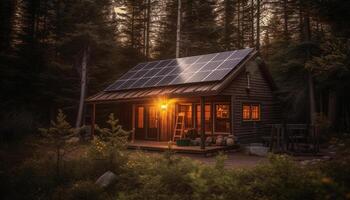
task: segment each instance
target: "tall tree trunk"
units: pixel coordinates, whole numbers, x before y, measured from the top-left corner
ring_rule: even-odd
[[[135,33],[134,34],[135,29],[134,31],[135,27],[134,28],[135,20],[135,7],[136,6],[132,5],[132,9],[131,24],[131,47],[134,48],[135,46],[135,40],[134,35]]]
[[[289,39],[288,24],[288,4],[287,0],[283,0],[283,11],[284,27],[284,38],[287,42]]]
[[[79,107],[76,122],[76,128],[79,128],[81,125],[83,113],[84,107],[84,102],[86,94],[87,80],[87,65],[90,51],[90,47],[88,46],[83,50],[83,54],[81,66],[81,89],[80,96]]]
[[[241,34],[241,0],[237,0],[237,26],[238,33],[236,34],[238,35],[237,42],[237,47],[240,48],[241,48],[241,39],[242,41]]]
[[[312,125],[314,124],[315,120],[316,109],[315,100],[314,81],[313,83],[312,73],[309,70],[308,75],[308,80],[309,96],[310,113],[310,121]]]
[[[12,44],[13,36],[15,31],[14,28],[16,24],[15,23],[15,18],[17,10],[17,0],[4,0],[0,1],[0,52],[2,51],[6,52],[7,51],[11,48]]]
[[[181,7],[181,0],[178,0],[178,8],[177,19],[177,23],[176,40],[176,58],[179,58],[180,56],[180,48],[181,32],[181,12],[182,14]]]
[[[229,50],[230,46],[230,42],[229,40],[230,36],[229,25],[230,22],[229,17],[230,16],[229,13],[229,0],[224,0],[224,11],[225,9],[224,14],[224,46],[225,50]]]
[[[257,12],[256,16],[257,14],[256,18],[257,22],[256,20],[256,31],[257,29],[256,36],[256,49],[259,50],[260,48],[260,22],[261,14],[260,10],[261,6],[260,4],[260,0],[257,0]]]
[[[255,30],[254,15],[255,10],[254,7],[254,0],[251,0],[251,46],[253,47],[255,44]]]
[[[304,30],[303,26],[304,28],[304,21],[303,16],[304,18],[303,14],[304,16],[303,11],[303,5],[302,0],[299,0],[299,27],[300,41],[303,41]]]
[[[149,50],[150,46],[149,48],[150,38],[149,40],[150,34],[150,23],[151,17],[150,19],[151,7],[151,0],[147,0],[147,19],[146,26],[146,30],[145,49],[146,47],[145,51],[145,55],[148,60],[149,56]]]
[[[146,57],[147,39],[147,20],[148,22],[147,15],[147,10],[148,9],[144,9],[143,14],[144,19],[143,24],[143,53],[145,57]],[[145,4],[146,2],[146,8],[147,8],[147,4],[148,0],[144,1]]]
[[[336,114],[337,100],[337,96],[336,91],[332,90],[330,90],[328,94],[328,110],[327,115],[328,113],[328,119],[330,122],[332,127],[334,127],[336,119]]]
[[[314,82],[312,77],[312,73],[309,69],[308,74],[308,82],[309,96],[310,116],[310,123],[313,125],[315,121],[316,108],[315,99]],[[310,42],[311,40],[311,35],[310,20],[309,9],[307,4],[306,3],[303,7],[304,11],[304,27],[303,25],[304,31],[304,42]],[[307,45],[306,54],[306,62],[311,59],[311,54],[310,49]]]

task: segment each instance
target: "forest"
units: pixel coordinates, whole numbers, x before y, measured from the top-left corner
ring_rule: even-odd
[[[140,61],[175,58],[178,0],[147,0],[143,1],[123,0],[88,0],[84,1],[64,0],[5,0],[0,3],[1,85],[1,129],[11,135],[24,134],[50,122],[60,108],[68,113],[70,120],[74,121],[78,107],[80,90],[81,65],[84,53],[88,49],[88,58],[87,97],[104,88],[128,69]],[[307,122],[310,117],[303,112],[311,107],[317,115],[326,116],[334,129],[341,132],[350,129],[349,86],[349,2],[344,0],[203,0],[182,1],[181,25],[180,57],[251,47],[259,49],[268,66],[279,89],[279,97],[284,104],[285,120],[289,122]],[[309,96],[310,87],[314,93],[311,101]]]
[[[0,146],[0,157],[4,156],[15,143],[15,147],[37,137],[38,129],[50,126],[52,120],[58,120],[53,124],[66,133],[72,131],[70,124],[80,125],[79,110],[80,99],[93,95],[102,90],[139,62],[175,58],[178,50],[179,57],[207,54],[251,47],[257,50],[266,63],[278,88],[276,94],[281,102],[283,110],[283,123],[317,123],[328,127],[327,138],[348,138],[350,128],[350,0],[1,0],[0,5]],[[141,154],[131,158],[125,155],[125,145],[119,132],[114,136],[103,138],[89,146],[88,156],[68,161],[63,165],[59,163],[60,153],[58,148],[57,160],[46,159],[37,152],[25,152],[24,157],[30,158],[19,165],[17,160],[0,164],[0,193],[6,194],[4,199],[234,199],[350,199],[349,180],[349,140],[333,139],[334,145],[340,144],[340,158],[333,162],[310,167],[308,171],[294,164],[289,158],[282,156],[272,156],[269,164],[247,171],[230,171],[221,166],[225,156],[219,156],[214,167],[202,166],[167,152],[159,157],[153,158]],[[102,191],[93,184],[92,180],[107,170],[114,171],[120,181],[111,188]],[[83,65],[86,65],[87,76],[86,83],[87,92],[81,98],[81,82],[83,74]],[[178,18],[181,22],[181,31],[177,40]],[[50,134],[49,129],[40,131]],[[115,136],[119,142],[115,143]]]

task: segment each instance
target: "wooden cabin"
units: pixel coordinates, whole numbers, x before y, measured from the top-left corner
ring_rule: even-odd
[[[250,48],[211,54],[141,63],[128,71],[104,90],[86,99],[86,102],[92,107],[92,123],[102,124],[106,120],[109,113],[114,113],[125,129],[134,130],[135,140],[168,141],[173,139],[175,123],[180,112],[184,114],[184,130],[194,129],[203,135],[207,136],[228,135],[233,134],[241,143],[259,141],[261,137],[270,133],[269,124],[279,123],[281,118],[280,113],[280,105],[274,94],[275,86],[271,76],[263,61],[254,49]]]

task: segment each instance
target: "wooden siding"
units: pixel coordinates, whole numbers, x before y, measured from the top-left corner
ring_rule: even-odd
[[[233,102],[232,101],[233,107],[232,109],[233,113],[233,134],[238,137],[239,141],[243,143],[259,141],[263,135],[268,135],[270,131],[269,124],[275,123],[279,123],[281,118],[280,111],[280,105],[273,92],[270,85],[264,75],[261,69],[254,60],[248,63],[247,63],[244,70],[233,80],[231,84],[222,91],[221,95],[231,95]],[[255,122],[251,121],[247,122],[242,120],[242,103],[256,103],[260,104],[261,115],[261,120]],[[248,82],[246,73],[250,72],[250,89],[247,91]]]
[[[114,113],[115,118],[119,120],[119,124],[122,125],[125,130],[131,130],[132,128],[132,104],[128,103],[111,103],[109,104],[96,104],[96,115],[95,113],[96,119],[96,124],[100,126],[101,127],[109,127],[109,126],[106,122],[108,119],[110,113]]]

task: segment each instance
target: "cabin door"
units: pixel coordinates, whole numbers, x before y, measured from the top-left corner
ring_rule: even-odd
[[[148,105],[146,110],[147,112],[147,116],[146,118],[147,124],[146,139],[153,140],[157,140],[158,132],[158,115],[157,111],[156,106],[152,105]]]
[[[158,138],[158,113],[155,105],[137,105],[135,108],[135,123],[135,139],[143,140],[147,139],[148,140],[157,140]]]

